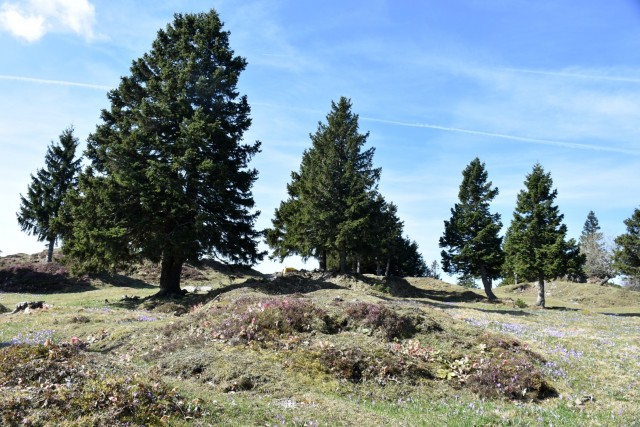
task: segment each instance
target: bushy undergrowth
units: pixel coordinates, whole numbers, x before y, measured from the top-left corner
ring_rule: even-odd
[[[320,361],[327,371],[339,379],[357,383],[368,381],[374,381],[380,384],[384,384],[390,380],[401,380],[414,382],[422,378],[434,378],[424,361],[397,353],[390,352],[383,349],[364,349],[357,347],[339,349],[332,347],[327,347],[319,355]]]
[[[30,345],[26,344],[12,345],[0,350],[0,423],[8,426],[19,425],[35,426],[46,425],[112,425],[128,423],[156,425],[174,418],[195,417],[203,415],[197,402],[185,402],[175,390],[171,390],[160,381],[151,381],[135,376],[120,376],[91,368],[80,345],[64,344],[48,344]]]
[[[407,316],[402,316],[395,311],[381,304],[373,304],[360,302],[358,303],[350,304],[345,310],[349,325],[352,327],[365,327],[380,331],[388,340],[412,337],[416,330],[415,320]]]
[[[420,333],[444,330],[439,324],[425,317],[405,315],[385,305],[360,302],[335,304],[331,315],[304,297],[293,296],[286,298],[262,298],[242,297],[227,303],[220,303],[194,309],[187,318],[166,327],[164,333],[170,338],[164,346],[146,359],[150,360],[164,353],[182,348],[202,346],[207,340],[220,341],[230,344],[256,344],[263,348],[289,349],[293,357],[302,360],[297,365],[314,367],[338,379],[354,383],[400,381],[410,384],[429,379],[444,380],[458,387],[469,387],[483,397],[492,398],[502,397],[525,400],[544,398],[552,393],[553,389],[544,379],[540,371],[535,367],[541,358],[520,345],[519,341],[496,335],[484,334],[475,345],[471,344],[443,352],[423,345],[420,339],[407,339]],[[347,331],[369,335],[379,333],[383,339],[369,338],[370,346],[356,344],[349,346],[333,344],[329,341],[323,341],[322,334],[327,337]],[[311,337],[302,338],[301,334],[312,334],[317,334],[313,352],[309,347]]]
[[[497,357],[488,359],[482,363],[469,375],[467,382],[471,389],[482,396],[490,398],[503,397],[515,400],[537,400],[552,396],[556,394],[555,390],[544,378],[542,373],[536,368],[532,362],[521,355],[503,354]]]
[[[164,327],[162,333],[167,339],[143,357],[148,361],[167,352],[175,351],[181,348],[190,347],[196,348],[204,346],[209,341],[223,341],[234,345],[250,343],[265,347],[288,347],[297,341],[294,335],[316,331],[331,333],[335,327],[333,319],[323,310],[301,297],[283,298],[259,298],[243,297],[226,304],[194,307],[187,316]]]
[[[533,352],[516,340],[498,335],[486,334],[480,338],[482,350],[478,361],[474,363],[473,368],[469,373],[465,381],[473,391],[485,397],[492,398],[502,397],[514,400],[538,400],[556,395],[555,389],[546,379],[537,365],[545,361],[539,355]]]

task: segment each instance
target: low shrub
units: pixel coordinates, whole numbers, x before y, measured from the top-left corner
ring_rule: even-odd
[[[414,319],[407,316],[402,316],[395,311],[381,304],[375,304],[360,302],[349,305],[344,312],[348,317],[347,322],[352,327],[365,327],[380,331],[388,340],[406,338],[412,337],[416,331],[416,325]]]
[[[515,306],[521,309],[527,308],[528,306],[522,299],[518,298],[515,302]]]
[[[273,341],[282,336],[286,336],[297,333],[304,333],[314,331],[327,332],[333,328],[332,320],[325,311],[317,307],[312,303],[301,298],[271,298],[262,300],[248,299],[241,299],[235,302],[227,317],[221,321],[213,323],[213,334],[215,338],[230,340],[234,339],[246,342],[255,341],[262,342]]]
[[[544,379],[543,375],[534,365],[531,361],[520,355],[509,354],[502,357],[488,359],[471,373],[467,379],[467,383],[472,390],[484,397],[492,398],[503,397],[515,400],[537,400],[556,395],[555,389]]]
[[[144,380],[136,376],[126,377],[97,371],[91,368],[80,346],[69,344],[46,344],[31,345],[27,344],[12,345],[0,350],[0,425],[58,425],[66,421],[76,422],[80,425],[113,425],[114,421],[121,423],[129,422],[138,425],[158,425],[169,422],[171,418],[197,417],[203,415],[198,402],[186,402],[175,389],[170,389],[160,381]]]
[[[422,378],[434,378],[425,364],[399,354],[383,351],[364,350],[358,347],[339,349],[332,347],[327,347],[320,352],[319,360],[328,372],[340,379],[356,383],[367,381],[375,381],[379,383],[383,383],[390,379],[415,381]]]

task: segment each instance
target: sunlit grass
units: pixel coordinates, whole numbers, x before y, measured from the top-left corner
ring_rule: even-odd
[[[92,290],[54,294],[1,293],[0,302],[11,310],[16,302],[42,300],[52,306],[46,310],[0,315],[0,342],[5,349],[10,343],[43,344],[48,341],[65,345],[78,341],[93,364],[111,372],[143,378],[155,378],[180,395],[184,405],[198,405],[197,419],[170,413],[170,425],[319,425],[404,425],[413,426],[550,425],[559,426],[638,425],[640,402],[640,306],[609,307],[618,291],[594,306],[562,299],[577,292],[559,285],[550,290],[546,311],[534,307],[535,294],[498,291],[503,302],[490,304],[482,299],[482,293],[427,279],[410,279],[413,289],[398,281],[389,288],[395,295],[384,295],[364,281],[334,279],[301,294],[288,294],[286,286],[303,289],[298,281],[285,282],[279,296],[277,286],[256,284],[242,288],[241,279],[218,278],[216,283],[210,282],[217,298],[210,302],[204,297],[155,305],[141,301],[158,290],[145,282],[95,283]],[[518,351],[533,351],[545,360],[533,362],[557,391],[559,396],[536,401],[488,398],[473,392],[455,377],[448,379],[437,378],[438,369],[451,374],[455,362],[470,358],[465,369],[482,358],[499,357],[500,348],[485,352],[482,339],[487,332],[517,339]],[[389,370],[382,363],[361,378],[341,375],[352,361],[366,360],[377,353],[396,363],[411,354],[407,361],[423,363],[421,370],[403,369]],[[69,419],[58,418],[48,425],[73,425]],[[529,306],[521,309],[511,302],[521,298]],[[583,288],[588,295],[600,295],[601,289]],[[124,295],[140,297],[138,301],[123,301]],[[104,390],[115,390],[107,380]],[[628,294],[626,301],[634,301],[635,294]],[[605,315],[601,311],[628,315]],[[516,351],[507,346],[505,352]]]

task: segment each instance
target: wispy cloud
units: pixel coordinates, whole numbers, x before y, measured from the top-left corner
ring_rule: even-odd
[[[20,81],[25,82],[43,84],[53,85],[68,86],[80,87],[98,90],[110,90],[114,88],[110,86],[93,84],[77,82],[58,80],[44,79],[27,77],[7,75],[0,75],[0,80]]]
[[[34,42],[40,39],[47,33],[53,31],[72,32],[90,40],[95,37],[93,26],[95,22],[95,7],[87,0],[24,0],[17,2],[4,1],[0,6],[0,29],[7,31],[15,37],[23,39],[28,42]]]
[[[595,80],[611,81],[629,83],[640,83],[640,78],[622,77],[590,74],[576,73],[557,71],[540,70],[516,68],[505,68],[505,70],[513,72],[550,76],[572,78]]]
[[[558,146],[566,148],[595,151],[610,152],[620,153],[634,155],[640,155],[640,150],[630,150],[621,148],[595,145],[583,144],[526,137],[498,133],[467,129],[420,123],[411,123],[381,119],[366,117],[360,117],[363,120],[399,126],[431,129],[444,131],[484,136],[502,139],[545,145]]]

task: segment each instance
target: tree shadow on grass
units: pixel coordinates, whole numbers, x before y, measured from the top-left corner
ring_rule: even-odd
[[[618,317],[640,317],[640,313],[610,313],[605,312],[601,313],[601,314],[609,316]]]
[[[544,310],[563,311],[567,311],[576,312],[581,310],[577,308],[572,308],[561,306],[545,306],[545,308],[540,310]]]
[[[506,310],[491,309],[487,309],[475,307],[473,309],[484,312],[488,313],[492,313],[519,317],[524,317],[533,316],[534,314],[528,312],[517,310],[506,309]]]
[[[151,284],[139,279],[132,278],[128,276],[120,274],[101,273],[97,274],[91,275],[92,278],[97,279],[106,284],[116,287],[127,287],[137,289],[149,289],[158,288],[158,286]]]
[[[387,286],[391,295],[395,297],[412,298],[424,298],[445,303],[474,302],[487,302],[487,298],[472,291],[466,290],[456,291],[451,290],[420,289],[410,284],[407,280],[400,278],[393,278],[387,281]]]

